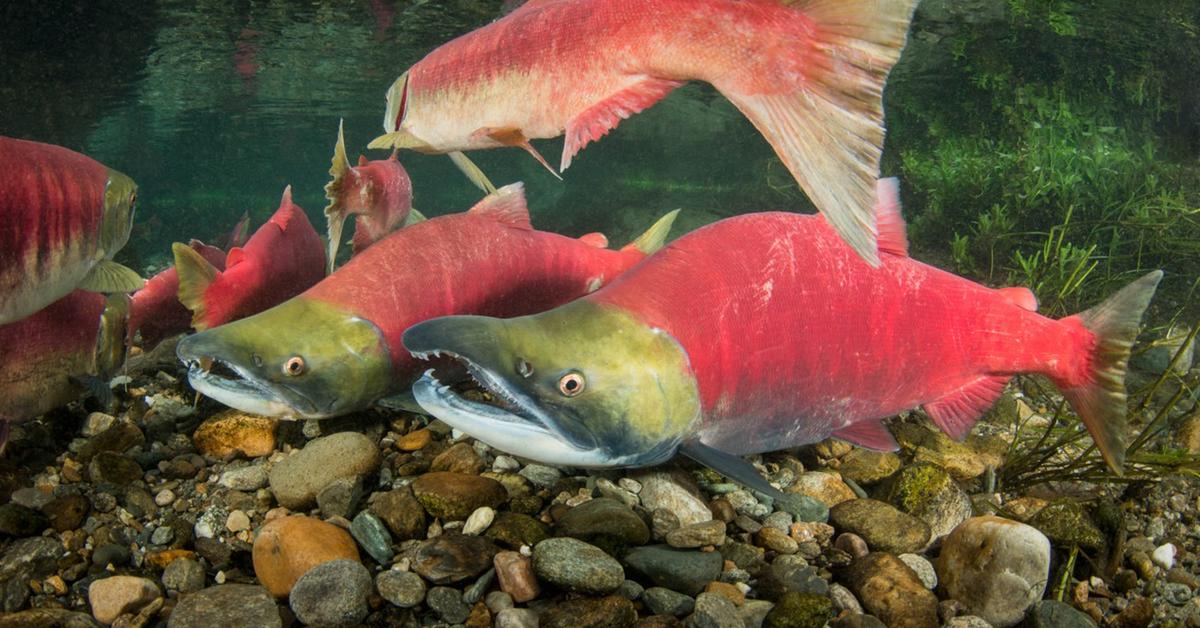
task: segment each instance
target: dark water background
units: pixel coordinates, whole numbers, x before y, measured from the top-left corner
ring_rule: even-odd
[[[1186,301],[1200,268],[1200,167],[1200,76],[1196,2],[1048,2],[1029,0],[926,0],[918,11],[909,45],[887,89],[889,140],[883,173],[901,175],[920,256],[995,283],[1036,278],[1018,261],[1037,252],[1061,215],[1077,205],[1070,241],[1102,266],[1095,283],[1158,264],[1169,267],[1179,302]],[[66,145],[134,177],[141,189],[137,227],[120,260],[150,271],[168,264],[170,242],[192,238],[216,240],[247,210],[255,227],[269,216],[288,183],[318,230],[324,232],[323,191],[339,118],[344,118],[351,159],[380,133],[385,91],[394,78],[434,47],[499,16],[498,0],[160,1],[7,3],[0,11],[0,134]],[[745,211],[811,209],[762,139],[733,107],[706,85],[690,85],[586,149],[559,183],[520,150],[481,151],[471,156],[497,184],[525,180],[536,226],[574,235],[601,229],[620,245],[669,209],[683,207],[682,229]],[[465,210],[479,195],[445,157],[404,153],[402,159],[414,182],[416,208],[430,215]],[[1052,172],[1063,173],[1046,193],[1031,181]],[[556,163],[562,139],[538,144]],[[997,228],[987,216],[998,207],[1006,217]],[[1081,222],[1079,216],[1099,205],[1107,209]],[[1164,232],[1183,243],[1165,245]]]

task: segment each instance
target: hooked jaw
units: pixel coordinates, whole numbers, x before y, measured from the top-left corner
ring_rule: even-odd
[[[177,347],[177,356],[188,369],[188,379],[191,386],[198,392],[230,407],[254,414],[265,416],[303,418],[320,418],[324,417],[314,403],[294,391],[287,395],[275,385],[258,377],[248,369],[233,361],[218,357],[205,336],[208,332],[202,332],[181,340]]]
[[[418,359],[453,358],[493,402],[483,403],[463,395],[449,382],[440,380],[435,371],[427,371],[412,388],[420,406],[448,424],[499,449],[545,463],[587,468],[648,466],[668,460],[690,430],[699,408],[693,378],[680,368],[678,344],[646,326],[632,326],[630,317],[600,311],[590,304],[566,306],[541,315],[504,320],[478,316],[453,316],[429,320],[409,328],[403,336],[404,346]],[[674,372],[681,376],[664,385],[661,376],[671,379]]]

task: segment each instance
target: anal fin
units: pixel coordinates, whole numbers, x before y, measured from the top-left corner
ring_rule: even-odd
[[[961,387],[956,391],[933,402],[925,404],[923,408],[937,426],[951,438],[962,441],[983,413],[993,405],[1011,378],[1009,375],[985,375]]]
[[[783,493],[772,485],[749,463],[740,457],[704,444],[698,438],[684,443],[680,447],[680,451],[688,457],[724,475],[748,488],[774,498],[782,497]]]
[[[881,420],[865,420],[847,426],[833,432],[832,436],[860,446],[879,451],[895,451],[899,449],[898,443]]]
[[[102,259],[93,267],[81,282],[78,288],[94,292],[105,293],[124,293],[133,292],[142,288],[145,284],[145,280],[134,271],[125,266],[107,259]]]
[[[579,241],[593,247],[603,249],[608,247],[608,239],[602,232],[592,232],[579,237]]]
[[[609,96],[585,110],[570,121],[565,129],[565,141],[559,169],[565,171],[571,164],[573,157],[588,144],[601,138],[625,119],[650,107],[685,83],[681,81],[651,78],[647,77],[628,87]]]
[[[403,227],[407,227],[426,220],[428,218],[414,208],[411,208],[405,220],[402,224]]]

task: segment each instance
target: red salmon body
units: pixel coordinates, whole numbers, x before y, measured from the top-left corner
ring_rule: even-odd
[[[378,325],[389,348],[398,387],[413,379],[420,365],[403,347],[400,340],[404,330],[418,322],[440,316],[463,313],[508,317],[532,313],[555,307],[601,287],[644,258],[646,253],[632,245],[619,250],[606,249],[591,236],[584,241],[533,229],[520,186],[510,186],[501,202],[482,204],[468,212],[437,217],[393,233],[302,294],[300,298],[321,301]]]
[[[325,271],[325,257],[323,243],[301,208],[292,202],[291,188],[287,187],[276,213],[251,236],[244,246],[231,248],[225,259],[225,271],[219,271],[187,246],[176,244],[174,248],[179,276],[179,300],[193,312],[192,324],[198,330],[204,330],[263,311],[302,292],[322,279]]]
[[[525,148],[550,169],[528,140],[566,135],[559,168],[567,169],[576,153],[617,126],[620,121],[653,105],[688,80],[708,81],[754,123],[807,194],[854,249],[874,264],[874,225],[869,210],[883,142],[882,88],[903,47],[915,0],[786,1],[782,0],[533,0],[500,19],[437,48],[397,79],[389,92],[383,127],[388,133],[369,144],[372,148],[403,148],[438,153],[510,146]]]
[[[128,298],[123,295],[106,296],[92,292],[77,290],[36,313],[17,322],[0,326],[0,345],[4,352],[0,365],[0,448],[9,423],[27,420],[78,399],[86,390],[79,380],[98,378],[106,381],[124,361],[124,329]]]
[[[146,286],[132,295],[127,333],[127,341],[132,344],[136,336],[140,336],[140,345],[144,350],[148,350],[167,338],[187,332],[192,326],[192,313],[179,301],[179,279],[177,269],[173,266],[148,279]],[[224,270],[226,253],[218,248],[194,240],[188,245],[219,271]]]
[[[99,266],[111,264],[111,258],[128,240],[137,188],[129,178],[88,157],[61,147],[0,136],[0,325],[21,319],[62,298],[77,287],[107,291],[109,287],[132,290],[137,288],[136,275],[124,268],[126,284],[90,274]]]

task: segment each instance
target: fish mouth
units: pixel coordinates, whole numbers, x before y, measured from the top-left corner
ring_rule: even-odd
[[[495,373],[466,356],[444,349],[409,350],[414,357],[424,360],[447,358],[464,367],[470,381],[489,396],[488,401],[477,401],[467,397],[461,387],[440,381],[433,368],[428,370],[413,384],[413,393],[418,403],[427,411],[451,426],[500,450],[549,464],[589,468],[612,467],[615,461],[586,432],[574,433],[562,429],[555,417],[548,413],[532,398]]]
[[[236,363],[216,357],[197,355],[185,356],[186,340],[177,347],[177,356],[188,369],[188,380],[193,389],[223,404],[246,412],[263,416],[290,418],[323,418],[329,415],[299,391],[278,383],[266,382]]]

